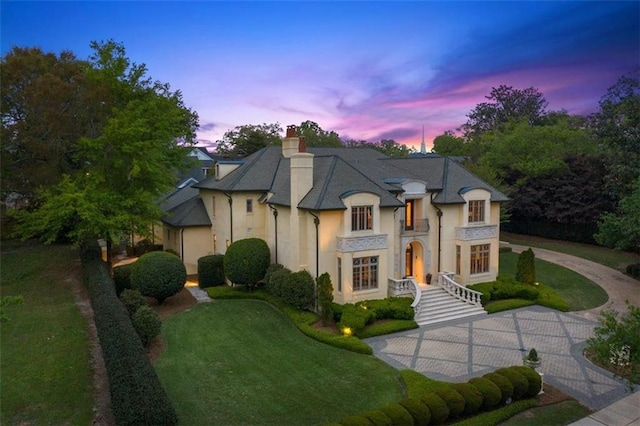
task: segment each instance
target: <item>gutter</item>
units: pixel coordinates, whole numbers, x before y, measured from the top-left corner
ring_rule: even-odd
[[[233,243],[233,214],[232,203],[232,199],[231,195],[225,192],[223,193],[228,199],[230,210],[230,243]]]
[[[268,204],[269,208],[273,211],[275,230],[274,228],[275,234],[275,262],[277,265],[278,261],[278,219],[277,221],[278,215],[278,210],[275,208],[270,204]]]
[[[438,247],[437,268],[437,272],[439,273],[441,269],[441,239],[442,219],[443,213],[441,209],[435,204],[433,202],[433,197],[434,193],[431,193],[430,200],[431,203],[433,207],[437,210],[438,222]]]

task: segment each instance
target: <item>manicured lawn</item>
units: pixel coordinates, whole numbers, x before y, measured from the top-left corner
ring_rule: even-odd
[[[518,234],[513,234],[501,232],[500,239],[509,243],[531,247],[536,247],[569,254],[611,267],[620,271],[624,272],[627,265],[640,262],[640,256],[636,254],[588,244],[576,243],[558,240],[553,240]]]
[[[599,286],[590,280],[575,272],[558,265],[553,264],[539,259],[535,259],[536,271],[536,280],[553,289],[568,303],[571,311],[577,311],[594,308],[602,305],[606,303],[608,299],[607,293]],[[511,252],[500,254],[500,274],[511,275],[515,276],[517,267],[518,254]]]
[[[576,401],[568,400],[556,404],[540,407],[533,408],[524,413],[519,414],[500,424],[502,426],[537,426],[541,425],[550,426],[562,426],[579,420],[591,414],[591,411]]]
[[[211,303],[200,304],[188,311],[170,317],[163,324],[163,335],[167,345],[166,350],[156,362],[156,370],[176,409],[182,425],[208,424],[235,425],[241,424],[261,425],[312,425],[338,421],[346,416],[377,408],[389,402],[397,402],[403,397],[399,372],[372,356],[358,354],[330,346],[310,339],[297,330],[288,318],[267,303],[253,300],[217,300]]]
[[[76,251],[66,246],[44,246],[37,244],[22,245],[11,242],[2,242],[0,286],[2,297],[17,295],[23,295],[24,304],[6,307],[4,311],[10,320],[1,324],[2,338],[0,342],[1,357],[0,364],[1,375],[0,392],[1,409],[0,424],[21,424],[90,425],[93,419],[92,372],[90,366],[90,354],[85,322],[76,304],[72,293],[71,280],[80,269]]]

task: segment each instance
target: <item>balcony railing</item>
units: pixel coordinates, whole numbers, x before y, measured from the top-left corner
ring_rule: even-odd
[[[419,219],[417,220],[413,220],[409,225],[403,220],[400,221],[400,231],[401,235],[409,234],[422,233],[429,233],[429,224],[428,219]]]
[[[453,280],[453,273],[445,272],[440,272],[437,285],[441,287],[451,295],[464,302],[482,307],[481,300],[482,293],[467,288],[457,283]]]
[[[413,277],[407,277],[402,279],[397,279],[389,278],[388,289],[389,296],[395,297],[397,296],[412,295],[414,300],[411,306],[414,310],[415,315],[418,315],[420,310],[421,293],[421,289]]]

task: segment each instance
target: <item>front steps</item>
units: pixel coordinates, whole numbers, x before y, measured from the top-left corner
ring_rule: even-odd
[[[487,313],[482,307],[464,302],[452,296],[440,287],[432,286],[421,286],[421,292],[420,309],[418,314],[414,318],[417,324],[421,326],[434,324],[472,316],[486,315]]]

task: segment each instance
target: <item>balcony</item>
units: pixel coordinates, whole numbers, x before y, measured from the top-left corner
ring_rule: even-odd
[[[413,220],[412,227],[407,227],[405,221],[403,220],[400,221],[400,235],[406,235],[427,234],[429,231],[429,224],[428,219],[419,219],[417,220]]]
[[[456,227],[456,239],[464,241],[484,239],[495,238],[498,236],[498,225],[482,225],[480,226]]]

